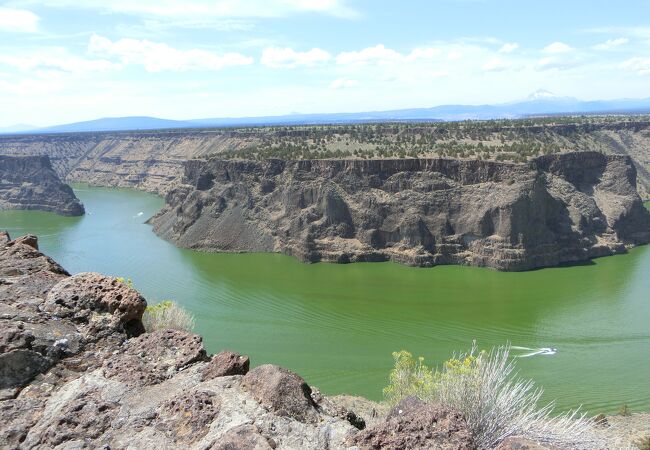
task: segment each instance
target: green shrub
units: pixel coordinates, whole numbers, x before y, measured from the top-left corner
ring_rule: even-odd
[[[144,326],[147,331],[152,331],[164,329],[175,329],[187,331],[191,331],[194,327],[194,317],[187,311],[169,300],[166,300],[154,305],[147,306],[142,319]]]
[[[390,384],[383,390],[388,403],[395,404],[406,396],[413,395],[425,401],[434,402],[454,408],[463,413],[479,448],[492,448],[508,436],[522,436],[540,442],[558,446],[588,448],[600,445],[593,432],[594,422],[575,411],[553,416],[553,403],[542,407],[537,406],[543,391],[535,386],[533,381],[517,377],[513,360],[509,356],[509,347],[499,347],[487,352],[477,352],[475,345],[469,352],[460,354],[445,362],[441,369],[429,369],[422,358],[414,359],[410,353],[403,351],[394,353],[395,366],[390,375]]]
[[[130,278],[126,279],[123,277],[118,277],[116,278],[118,282],[126,284],[128,287],[133,288],[133,283],[131,279]]]

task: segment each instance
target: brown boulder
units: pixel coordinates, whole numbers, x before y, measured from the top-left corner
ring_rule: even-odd
[[[180,370],[196,362],[208,360],[200,335],[173,329],[165,329],[143,334],[126,342],[122,348],[122,352],[104,361],[104,375],[108,378],[114,378],[131,386],[143,386],[157,384],[171,377]]]
[[[37,236],[33,235],[26,235],[21,237],[20,237],[15,240],[15,244],[23,244],[33,248],[33,249],[38,250],[38,240]]]
[[[27,275],[34,275],[40,273],[52,275],[69,275],[69,273],[54,261],[37,250],[34,246],[33,236],[26,236],[10,241],[8,233],[4,232],[0,237],[0,276],[7,277],[13,277]],[[51,286],[37,290],[41,293],[46,292]],[[59,276],[56,281],[61,278]]]
[[[235,375],[244,375],[249,372],[250,361],[248,357],[237,353],[225,350],[213,356],[208,364],[201,371],[202,377],[202,381],[204,381],[219,377]]]
[[[395,450],[418,449],[455,450],[468,450],[476,448],[470,431],[462,414],[456,410],[438,405],[427,404],[413,398],[407,398],[391,410],[385,422],[379,424],[361,431],[350,439],[352,445],[356,445],[362,449],[391,449]]]
[[[311,397],[311,389],[301,377],[290,371],[274,365],[266,364],[255,368],[243,377],[242,387],[249,392],[259,403],[280,415],[291,417],[302,422],[313,422],[318,417],[316,406]]]
[[[195,390],[183,394],[167,401],[159,408],[156,428],[162,431],[176,443],[190,444],[200,440],[207,434],[210,425],[220,412],[221,400],[214,392],[205,390]]]
[[[141,319],[146,307],[146,301],[139,292],[115,278],[95,273],[88,272],[75,275],[60,282],[52,288],[48,294],[43,309],[59,317],[69,317],[75,320],[87,322],[91,320],[93,313],[108,313],[112,315],[116,322],[123,326],[128,335],[135,336],[141,334],[144,330]]]

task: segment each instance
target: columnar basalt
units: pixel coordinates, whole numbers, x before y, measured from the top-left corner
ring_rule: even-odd
[[[0,209],[21,209],[50,211],[63,215],[76,216],[85,214],[83,206],[69,186],[63,183],[53,169],[47,156],[0,156]]]
[[[579,152],[538,157],[524,164],[477,160],[425,159],[250,161],[214,159],[187,161],[182,184],[168,193],[165,208],[151,220],[157,234],[181,246],[206,251],[243,252],[283,252],[308,262],[394,261],[415,266],[458,264],[490,267],[501,270],[519,271],[625,252],[627,247],[650,242],[650,217],[636,190],[636,170],[629,157],[589,152]]]

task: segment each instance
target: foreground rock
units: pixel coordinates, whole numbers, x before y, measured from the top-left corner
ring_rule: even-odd
[[[284,252],[309,262],[321,261],[342,262],[391,260],[410,265],[465,264],[511,271],[527,270],[624,252],[629,246],[650,242],[650,215],[644,207],[636,190],[636,170],[629,157],[604,155],[593,151],[539,157],[526,164],[446,159],[253,161],[191,161],[186,164],[184,184],[167,194],[165,208],[151,220],[157,234],[181,246],[208,251]]]
[[[474,441],[463,416],[455,410],[408,398],[392,409],[362,398],[346,396],[325,397],[296,374],[269,363],[249,370],[249,358],[229,351],[207,356],[200,335],[172,329],[144,333],[141,318],[147,302],[138,292],[116,279],[91,272],[71,276],[53,260],[39,252],[36,236],[26,236],[12,241],[7,233],[0,232],[0,439],[0,449],[68,449],[95,448],[251,450],[270,449],[475,449]],[[609,418],[602,426],[603,439],[612,444],[606,448],[625,448],[649,432],[647,415],[634,415],[629,418]],[[501,442],[501,449],[552,449],[517,437]]]
[[[84,273],[72,276],[52,260],[39,252],[36,237],[30,236],[12,241],[6,233],[0,233],[0,410],[0,448],[127,448],[150,449],[172,448],[221,449],[312,449],[343,448],[347,438],[358,431],[359,422],[351,412],[333,406],[325,399],[312,394],[312,390],[298,375],[276,366],[261,366],[249,372],[249,358],[230,352],[223,352],[213,357],[207,356],[200,335],[169,329],[144,334],[141,319],[146,303],[139,293],[117,279],[93,273]]]
[[[49,158],[45,156],[33,156],[29,157],[15,156],[0,156],[0,209],[19,209],[48,211],[68,216],[78,216],[84,214],[84,208],[70,187],[62,182],[51,166]]]
[[[351,442],[363,449],[382,449],[391,450],[414,449],[449,450],[470,450],[476,447],[469,429],[462,414],[452,409],[423,403],[414,397],[407,397],[389,412],[386,421],[362,431],[351,438]]]

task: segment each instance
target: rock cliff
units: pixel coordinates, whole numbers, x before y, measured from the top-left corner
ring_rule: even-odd
[[[70,187],[62,182],[53,169],[47,156],[0,156],[0,209],[21,209],[51,211],[62,215],[75,216],[84,215],[84,208]]]
[[[255,160],[280,159],[375,158],[415,157],[424,158],[444,157],[492,160],[523,161],[542,154],[587,150],[630,156],[638,171],[637,187],[643,198],[650,199],[650,119],[646,116],[605,116],[546,118],[506,121],[489,121],[422,123],[400,123],[263,127],[181,130],[168,130],[6,135],[0,136],[0,155],[46,155],[50,157],[53,167],[62,179],[72,182],[78,181],[100,186],[136,188],[165,195],[182,177],[184,160],[214,156]]]
[[[199,335],[172,329],[144,333],[141,318],[147,302],[137,291],[116,279],[93,273],[70,275],[54,261],[39,252],[36,236],[28,236],[11,241],[7,234],[0,232],[0,415],[0,449],[65,449],[100,448],[249,450],[292,449],[372,449],[378,441],[386,448],[474,449],[473,440],[463,416],[450,408],[421,405],[402,417],[391,417],[390,422],[378,420],[361,435],[365,422],[352,411],[323,396],[296,374],[274,365],[263,365],[250,370],[248,358],[226,351],[214,356],[207,355]]]
[[[344,262],[390,260],[410,265],[465,264],[511,271],[526,270],[623,252],[630,246],[650,242],[650,217],[636,190],[636,170],[629,157],[588,152],[542,156],[522,164],[489,161],[445,159],[315,160],[253,162],[214,159],[187,161],[182,184],[168,193],[165,208],[151,220],[157,234],[181,246],[206,251],[247,252],[283,252],[309,262],[321,261]]]

